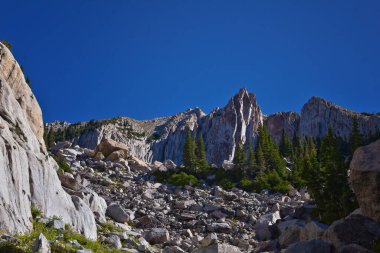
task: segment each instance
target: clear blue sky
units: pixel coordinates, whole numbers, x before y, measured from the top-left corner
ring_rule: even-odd
[[[218,106],[222,107],[243,86],[255,93],[264,112],[268,114],[279,111],[299,111],[302,105],[314,94],[356,111],[380,112],[380,0],[357,1],[347,0],[292,1],[186,0],[111,0],[51,0],[39,1],[10,0],[1,2],[0,39],[6,39],[12,43],[14,53],[30,78],[32,87],[43,110],[45,121],[60,120],[74,121],[123,116],[144,119],[169,115],[197,106],[207,112]]]

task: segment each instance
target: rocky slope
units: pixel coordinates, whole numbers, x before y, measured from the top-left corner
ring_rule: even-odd
[[[167,184],[158,183],[151,172],[158,170],[164,171],[176,168],[171,162],[147,164],[125,154],[115,158],[110,154],[125,150],[128,146],[107,140],[102,142],[96,149],[108,154],[108,158],[94,156],[95,151],[74,146],[70,142],[61,143],[51,149],[55,154],[68,162],[72,168],[72,173],[66,173],[61,179],[66,191],[74,196],[78,196],[86,200],[89,192],[97,193],[95,198],[91,197],[91,209],[95,213],[98,224],[106,222],[117,228],[117,231],[102,231],[99,235],[98,240],[113,247],[111,252],[145,252],[182,253],[186,252],[203,253],[279,252],[292,253],[329,253],[360,252],[371,253],[375,243],[380,240],[380,228],[378,210],[378,178],[380,150],[380,141],[369,146],[360,148],[355,153],[351,166],[351,179],[361,207],[348,216],[329,225],[323,224],[313,219],[312,212],[314,205],[304,188],[299,191],[292,189],[288,194],[284,195],[278,193],[270,194],[265,190],[259,194],[246,192],[235,188],[228,192],[217,186],[202,185],[198,187],[188,186],[178,187]],[[367,180],[369,184],[368,190],[363,184],[363,180]]]
[[[312,97],[303,107],[300,114],[293,112],[282,112],[267,116],[262,113],[254,95],[250,93],[245,89],[241,89],[228,103],[224,108],[217,108],[207,115],[198,108],[188,110],[174,116],[142,121],[135,120],[128,118],[120,118],[108,120],[98,121],[98,126],[85,130],[75,137],[69,140],[82,147],[93,148],[104,138],[110,138],[128,145],[132,155],[147,162],[170,160],[180,164],[182,157],[182,147],[184,143],[186,126],[190,127],[194,135],[202,135],[205,141],[206,153],[209,162],[220,165],[226,160],[232,160],[236,146],[239,142],[255,144],[259,124],[264,123],[268,128],[269,132],[276,142],[279,142],[283,131],[291,139],[295,134],[299,136],[312,136],[318,138],[324,136],[330,126],[334,129],[335,134],[347,140],[351,133],[353,119],[357,118],[361,134],[366,138],[380,131],[380,116],[376,115],[368,116],[345,109],[318,97]],[[55,122],[46,126],[52,129],[66,129],[70,127],[69,123]],[[91,122],[79,123],[85,128],[89,126]]]
[[[36,206],[48,216],[61,216],[64,222],[73,226],[78,231],[84,233],[88,238],[96,239],[96,229],[94,217],[88,206],[80,199],[68,195],[62,188],[56,172],[57,164],[47,153],[43,138],[43,124],[41,110],[30,88],[27,84],[21,69],[11,53],[4,45],[0,43],[0,172],[1,176],[0,181],[0,229],[12,233],[24,233],[32,228],[31,209],[32,205]]]

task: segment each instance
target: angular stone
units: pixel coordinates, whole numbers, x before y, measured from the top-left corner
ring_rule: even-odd
[[[161,244],[166,242],[170,239],[168,230],[167,230],[163,228],[153,228],[143,234],[143,237],[151,244]]]
[[[237,247],[224,243],[221,244],[217,243],[203,248],[199,248],[192,251],[192,253],[241,253],[241,250]]]
[[[227,223],[212,223],[208,225],[207,226],[207,230],[211,232],[224,233],[230,233],[231,231],[231,226]]]
[[[117,249],[118,249],[122,248],[122,244],[120,239],[119,237],[115,235],[112,235],[108,237],[105,239],[105,243],[106,242],[110,244]]]
[[[50,244],[48,240],[46,238],[41,232],[38,237],[35,241],[33,245],[33,247],[32,252],[41,253],[50,253],[51,251]]]
[[[110,217],[117,222],[124,223],[129,221],[130,219],[129,215],[128,214],[119,204],[113,203],[107,207],[106,214],[106,215]]]
[[[321,240],[311,240],[309,241],[304,241],[295,243],[290,245],[285,251],[285,253],[332,253],[333,251],[333,247],[329,242]]]

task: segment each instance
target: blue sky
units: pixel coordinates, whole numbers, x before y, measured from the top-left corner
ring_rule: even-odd
[[[13,46],[13,52],[31,80],[32,87],[42,108],[45,121],[64,120],[72,122],[117,116],[128,116],[139,119],[170,115],[198,106],[207,112],[216,107],[221,107],[243,86],[255,94],[262,109],[267,114],[279,111],[299,111],[304,103],[314,94],[356,111],[380,112],[380,1],[374,0],[358,1],[344,0],[296,1],[182,0],[147,1],[143,0],[58,0],[34,1],[14,0],[2,2],[0,38],[10,41]]]

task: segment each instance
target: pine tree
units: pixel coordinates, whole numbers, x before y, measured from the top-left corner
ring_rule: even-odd
[[[256,152],[256,164],[257,170],[256,168],[257,173],[262,173],[264,172],[266,168],[265,157],[263,151],[263,150],[260,143],[257,145]]]
[[[48,133],[47,134],[47,140],[46,145],[48,148],[53,146],[55,142],[55,134],[54,130],[50,129]]]
[[[191,171],[195,169],[195,154],[194,141],[191,135],[190,129],[187,125],[186,128],[186,135],[185,142],[183,148],[183,154],[182,161],[183,159],[183,164],[185,167],[187,169]]]
[[[243,144],[241,141],[236,147],[234,157],[233,162],[236,168],[241,169],[243,169],[243,167],[246,161],[246,157],[244,149]]]
[[[354,200],[353,194],[348,185],[347,170],[338,149],[337,138],[333,135],[333,131],[330,127],[327,136],[322,141],[320,151],[320,172],[321,181],[318,190],[314,192],[315,200],[323,220],[328,223],[345,216],[355,208],[356,204]],[[315,193],[319,191],[321,193]]]
[[[248,155],[246,165],[247,169],[246,173],[250,176],[257,173],[256,168],[257,168],[256,165],[255,153],[254,153],[252,144],[249,141],[248,146]]]
[[[292,155],[292,151],[293,149],[292,144],[289,138],[285,135],[285,131],[283,129],[281,139],[279,147],[280,153],[283,157],[291,157]]]
[[[200,136],[197,142],[196,154],[197,162],[198,167],[201,172],[205,171],[209,166],[206,156],[205,146],[202,134],[200,134]]]
[[[350,142],[351,154],[353,154],[355,150],[363,144],[362,141],[362,137],[359,130],[358,122],[356,116],[353,120],[352,127],[352,132],[350,138]]]

